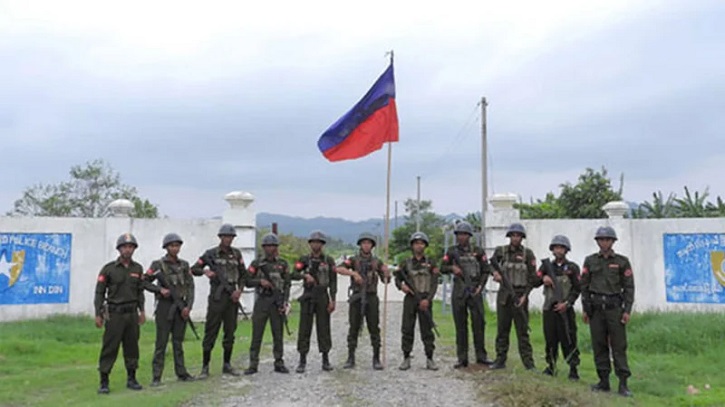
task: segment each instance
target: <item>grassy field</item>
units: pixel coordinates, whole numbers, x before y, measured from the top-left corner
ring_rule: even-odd
[[[631,401],[615,395],[600,395],[589,392],[589,384],[597,382],[591,349],[589,327],[578,318],[578,334],[581,357],[580,374],[582,378],[579,383],[570,383],[566,377],[568,367],[558,364],[563,373],[554,378],[524,370],[517,352],[517,344],[513,328],[511,335],[511,346],[506,371],[478,371],[470,374],[481,382],[480,391],[483,400],[492,400],[504,406],[618,406],[622,405],[649,406],[725,406],[725,375],[722,370],[725,366],[725,314],[648,313],[634,315],[628,328],[629,347],[628,352],[630,367],[633,373],[629,383],[635,396]],[[538,373],[545,367],[542,319],[540,313],[532,313],[530,317],[532,343]],[[436,318],[442,337],[439,342],[452,352],[455,332],[450,314],[441,315],[440,310]],[[496,315],[489,312],[486,317],[487,324],[486,337],[487,349],[491,358],[495,357],[494,341],[496,326]],[[700,390],[699,394],[689,395],[687,391],[688,384]],[[612,375],[612,384],[616,390],[617,378]],[[710,384],[710,390],[705,389],[706,384]]]
[[[155,335],[155,326],[151,320],[142,326],[140,341],[140,365],[136,376],[145,389],[139,392],[126,389],[125,384],[126,375],[121,351],[118,357],[110,378],[111,395],[107,396],[97,396],[98,378],[97,366],[103,330],[95,328],[92,318],[84,317],[57,316],[42,320],[25,321],[0,324],[0,406],[127,406],[131,405],[176,406],[200,393],[213,393],[209,389],[220,383],[222,360],[221,333],[212,355],[210,380],[187,383],[178,382],[174,374],[171,347],[169,342],[162,387],[149,388]],[[251,321],[240,320],[237,330],[237,339],[233,359],[234,367],[243,368],[248,365],[248,353],[251,334]],[[186,367],[194,376],[199,373],[201,365],[201,341],[196,340],[188,328],[185,346]],[[267,328],[261,358],[271,357],[271,331]],[[297,312],[290,314],[290,328],[295,334],[297,325]],[[203,337],[203,323],[196,323],[199,335]],[[259,366],[264,370],[272,366]]]
[[[513,334],[507,370],[494,372],[480,370],[469,373],[469,377],[480,382],[480,399],[494,401],[501,406],[725,406],[725,376],[721,370],[725,364],[725,314],[635,314],[628,331],[630,364],[633,374],[630,384],[636,398],[627,400],[615,395],[593,395],[587,385],[596,381],[587,326],[579,323],[579,345],[582,352],[581,383],[570,383],[564,375],[552,378],[523,370],[516,351],[516,342]],[[138,377],[145,389],[139,393],[125,389],[125,372],[120,354],[111,377],[111,395],[102,397],[95,394],[98,384],[97,363],[102,331],[95,328],[90,317],[59,317],[42,320],[0,324],[0,406],[61,406],[65,405],[126,406],[132,403],[159,406],[176,406],[200,393],[210,393],[219,380],[221,367],[221,349],[218,344],[212,357],[212,379],[202,382],[180,383],[175,380],[169,345],[163,387],[149,388],[155,327],[151,321],[143,326],[141,336],[141,357]],[[442,314],[437,306],[436,319],[442,338],[437,340],[442,352],[454,352],[454,329],[450,313]],[[240,321],[234,358],[235,366],[246,367],[251,325],[249,321]],[[538,371],[544,368],[544,345],[540,314],[532,313],[531,318],[531,332]],[[198,374],[201,362],[201,344],[187,331],[186,354],[187,365],[193,374]],[[494,357],[495,315],[487,313],[487,350]],[[266,333],[263,358],[272,354],[269,328]],[[297,313],[294,309],[290,321],[291,330],[296,334]],[[688,395],[686,389],[691,384],[701,391],[696,395]],[[197,329],[202,333],[204,325],[198,324]],[[288,365],[292,368],[296,360],[289,360]],[[399,334],[396,330],[388,335]],[[712,388],[706,391],[705,384]]]

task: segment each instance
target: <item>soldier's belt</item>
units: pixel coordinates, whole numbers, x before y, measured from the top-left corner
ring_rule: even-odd
[[[605,294],[591,293],[589,296],[592,309],[597,309],[608,310],[617,308],[622,306],[623,300],[620,294]]]
[[[135,312],[137,308],[136,304],[108,304],[108,312],[111,313],[123,314],[126,313],[133,313]]]

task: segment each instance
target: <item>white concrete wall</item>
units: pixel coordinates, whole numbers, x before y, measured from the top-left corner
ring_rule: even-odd
[[[72,244],[69,300],[68,304],[0,305],[0,321],[38,318],[53,314],[92,314],[94,291],[98,272],[104,264],[116,258],[115,242],[118,236],[127,232],[134,233],[140,244],[133,258],[147,268],[154,259],[162,257],[161,240],[166,233],[173,232],[180,234],[185,241],[180,256],[192,263],[207,249],[218,244],[217,231],[223,222],[233,223],[239,234],[233,245],[241,249],[248,265],[253,260],[255,243],[254,209],[250,205],[253,199],[250,194],[237,193],[226,196],[231,207],[223,214],[223,220],[139,219],[120,217],[97,219],[63,218],[24,218],[0,217],[0,230],[4,233],[72,233]],[[614,227],[619,237],[614,250],[629,257],[633,266],[636,288],[634,311],[654,310],[721,311],[723,306],[716,304],[667,303],[666,299],[664,266],[663,233],[723,233],[725,229],[725,218],[702,219],[631,220],[618,218],[591,220],[528,220],[522,221],[527,230],[525,244],[533,250],[539,260],[549,254],[548,245],[553,235],[562,234],[569,236],[573,247],[569,257],[581,265],[585,257],[598,249],[593,238],[596,228],[605,224]],[[506,243],[505,231],[510,223],[519,219],[518,211],[502,208],[486,214],[486,249],[490,256],[496,246]],[[209,283],[204,276],[196,279],[196,302],[191,316],[199,321],[205,317]],[[338,307],[346,306],[349,277],[338,276]],[[496,282],[489,281],[487,298],[490,306],[495,309]],[[531,306],[539,309],[543,301],[542,290],[538,289],[531,294]],[[391,284],[388,288],[388,301],[402,301],[403,295]],[[250,311],[254,301],[254,293],[247,289],[242,299],[245,309]],[[149,317],[153,311],[153,296],[147,292],[147,313]],[[293,290],[293,300],[301,293],[297,284]],[[378,294],[383,298],[384,288],[381,283]],[[333,236],[335,231],[326,231]]]

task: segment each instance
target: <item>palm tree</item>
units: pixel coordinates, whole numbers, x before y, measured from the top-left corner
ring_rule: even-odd
[[[718,217],[725,217],[725,203],[719,195],[716,200],[717,204],[709,203],[707,205],[707,209],[709,213],[709,216]]]
[[[675,198],[677,208],[678,216],[691,218],[704,217],[708,216],[708,209],[706,204],[706,200],[709,195],[708,189],[707,187],[701,196],[698,191],[695,191],[694,195],[690,194],[689,189],[684,186],[685,194],[683,198]]]
[[[677,217],[678,208],[675,204],[676,197],[674,193],[670,193],[665,200],[661,191],[654,193],[652,202],[645,201],[645,202],[639,205],[638,217],[649,218],[668,218]]]

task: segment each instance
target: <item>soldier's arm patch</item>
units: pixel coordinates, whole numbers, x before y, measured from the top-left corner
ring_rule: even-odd
[[[303,263],[298,261],[298,262],[295,263],[295,269],[299,271],[305,268]]]
[[[149,276],[154,274],[155,272],[155,270],[151,268],[149,268],[146,273],[148,276],[149,274]]]
[[[536,264],[536,260],[534,259],[533,258],[530,262],[531,266],[534,266],[535,268]]]
[[[203,259],[201,258],[198,259],[196,264],[200,266],[203,266],[205,263]]]
[[[631,268],[630,268],[626,270],[625,269],[624,275],[625,277],[629,277],[633,276],[633,272]]]
[[[439,268],[437,267],[433,267],[432,269],[432,273],[435,274],[439,274],[440,272]]]
[[[256,272],[256,267],[255,269],[254,265],[250,265],[250,267],[246,270],[251,274],[255,274]]]
[[[581,271],[581,274],[587,274],[589,271],[590,270],[586,267],[583,267]]]
[[[98,276],[97,281],[101,283],[105,283],[106,279],[105,275],[102,274]]]
[[[447,262],[449,262],[449,258],[448,254],[445,254],[443,258],[443,262],[449,263]]]
[[[343,264],[348,267],[351,267],[352,265],[352,261],[350,259],[346,259]]]

